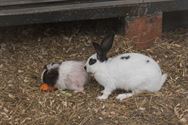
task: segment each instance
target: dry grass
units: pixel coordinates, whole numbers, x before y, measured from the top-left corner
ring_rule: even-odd
[[[32,26],[19,27],[1,28],[0,45],[0,124],[3,125],[13,124],[24,125],[28,124],[39,125],[122,125],[168,125],[186,124],[186,119],[188,122],[188,48],[188,30],[186,29],[171,33],[165,34],[163,38],[158,40],[152,47],[146,50],[135,50],[131,45],[127,44],[128,41],[121,36],[117,36],[115,40],[115,44],[110,54],[111,55],[124,52],[140,52],[153,57],[159,62],[164,72],[168,72],[169,76],[167,81],[160,92],[151,94],[147,93],[132,97],[121,102],[117,101],[115,98],[118,92],[114,92],[107,101],[102,101],[96,100],[96,96],[100,94],[101,87],[92,79],[86,87],[86,94],[75,94],[70,91],[56,91],[52,93],[44,93],[39,91],[39,85],[40,73],[43,65],[53,61],[66,60],[83,60],[93,53],[94,51],[91,45],[91,41],[101,41],[102,35],[96,35],[97,33],[90,28],[89,30],[85,30],[82,26],[78,25],[68,26],[59,26],[60,24],[54,25]],[[86,29],[91,26],[90,24]]]

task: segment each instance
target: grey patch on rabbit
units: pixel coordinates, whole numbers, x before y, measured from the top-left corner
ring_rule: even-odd
[[[145,62],[149,63],[151,61],[148,60]]]

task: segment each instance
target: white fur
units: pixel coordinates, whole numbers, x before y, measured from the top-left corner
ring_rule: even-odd
[[[76,92],[83,92],[84,90],[84,86],[86,83],[88,79],[88,75],[86,71],[84,69],[84,64],[86,63],[79,61],[66,61],[59,64],[52,64],[54,65],[48,64],[47,67],[48,70],[58,67],[59,76],[55,85],[56,88],[64,90],[65,89],[74,90]],[[44,71],[43,71],[42,76],[43,78],[43,75]]]
[[[91,58],[96,59],[97,59],[96,54],[94,54],[90,57],[86,63],[87,71],[88,72],[93,74],[96,81],[104,87],[103,94],[103,95],[98,97],[98,99],[107,99],[110,94],[111,94],[113,90],[118,89],[132,90],[132,93],[122,94],[118,95],[116,99],[122,100],[125,98],[131,97],[133,95],[144,91],[155,92],[159,91],[164,83],[167,77],[167,74],[162,75],[162,74],[161,70],[158,64],[151,58],[147,56],[137,53],[125,53],[127,54],[122,54],[112,58],[109,58],[107,61],[101,62],[98,59],[95,64],[91,65],[89,65],[89,61]],[[130,56],[130,58],[128,59],[122,59],[120,58],[125,56]],[[149,62],[146,61],[149,60]]]

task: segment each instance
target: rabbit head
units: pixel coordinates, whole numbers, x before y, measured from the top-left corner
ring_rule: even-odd
[[[51,63],[49,64],[44,66],[43,71],[41,77],[41,82],[46,83],[52,86],[55,85],[59,75],[59,69],[60,63]]]
[[[96,52],[96,53],[89,57],[85,65],[85,70],[89,73],[94,73],[99,69],[103,67],[102,65],[108,60],[107,55],[107,54],[112,47],[113,42],[115,34],[113,33],[108,34],[106,37],[105,37],[101,43],[102,44],[99,44],[95,42],[92,43],[94,48]]]

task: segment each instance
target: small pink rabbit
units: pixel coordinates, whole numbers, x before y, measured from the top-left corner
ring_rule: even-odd
[[[51,63],[47,65],[44,66],[44,69],[41,76],[41,82],[44,83],[49,84],[47,85],[52,86],[58,89],[62,89],[62,90],[66,89],[73,90],[76,92],[84,92],[84,86],[86,83],[88,79],[88,75],[86,71],[84,69],[84,64],[86,63],[79,61],[64,61],[66,62],[56,63]]]

